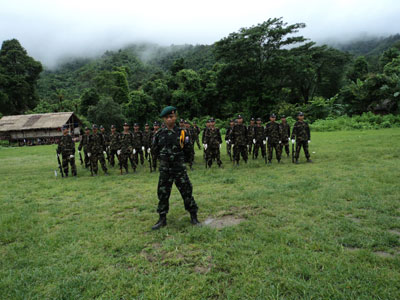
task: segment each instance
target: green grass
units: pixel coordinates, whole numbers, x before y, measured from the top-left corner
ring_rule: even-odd
[[[400,291],[400,206],[400,128],[386,130],[314,133],[311,145],[313,164],[306,164],[302,153],[300,165],[293,165],[285,157],[284,164],[267,166],[260,159],[238,168],[231,165],[223,147],[224,169],[205,170],[201,158],[201,152],[197,150],[195,170],[188,172],[194,187],[194,196],[200,208],[199,219],[216,218],[229,215],[245,219],[239,225],[216,229],[207,226],[192,227],[177,189],[173,189],[167,227],[155,233],[149,229],[156,221],[156,187],[159,173],[150,174],[147,167],[140,168],[138,173],[120,177],[116,169],[111,169],[111,176],[90,177],[88,171],[78,166],[78,178],[54,178],[56,166],[55,146],[44,146],[0,149],[0,299],[300,299],[400,299]]]

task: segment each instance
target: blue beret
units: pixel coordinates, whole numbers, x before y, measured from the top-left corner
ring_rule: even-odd
[[[176,109],[177,108],[172,106],[168,106],[164,108],[160,114],[160,117],[164,117],[172,113],[175,113]]]

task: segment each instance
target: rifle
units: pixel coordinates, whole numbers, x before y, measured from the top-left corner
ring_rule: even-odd
[[[60,172],[62,176],[63,177],[64,177],[64,173],[63,172],[62,167],[59,156],[59,154],[57,151],[57,159]]]
[[[148,153],[148,158],[150,170],[151,173],[152,171],[152,156],[151,149],[149,148],[147,149],[151,151],[149,152]]]
[[[83,165],[83,161],[80,150],[79,152],[80,164]]]
[[[294,143],[292,143],[292,163],[296,162],[295,161],[294,156]]]

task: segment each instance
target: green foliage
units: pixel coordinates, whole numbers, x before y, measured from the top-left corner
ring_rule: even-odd
[[[36,90],[36,83],[42,70],[42,66],[40,62],[34,60],[32,57],[28,56],[27,52],[16,39],[12,39],[3,42],[0,52],[0,112],[6,115],[15,114],[21,114],[30,109],[34,108],[37,104],[39,99]]]
[[[123,109],[124,115],[126,119],[131,125],[134,123],[138,123],[142,126],[147,122],[152,122],[159,119],[158,116],[160,111],[160,107],[157,104],[152,97],[147,94],[142,90],[131,91],[130,97],[130,101],[123,105]]]
[[[124,117],[121,106],[117,103],[115,103],[111,98],[107,97],[100,99],[96,106],[90,106],[88,110],[88,120],[92,123],[99,125],[103,125],[105,128],[109,128],[113,125],[119,126],[120,130],[124,121]]]
[[[96,106],[99,101],[100,101],[100,97],[96,90],[92,88],[90,89],[85,90],[80,100],[80,104],[79,111],[81,114],[86,116],[88,114],[88,110],[90,106]]]

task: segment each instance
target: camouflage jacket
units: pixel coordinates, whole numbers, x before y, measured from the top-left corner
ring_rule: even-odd
[[[67,134],[69,135],[64,135],[60,138],[58,143],[57,152],[58,154],[67,155],[75,154],[75,144],[71,136],[72,135]]]
[[[192,126],[191,129],[193,134],[196,139],[200,133],[200,128],[196,125],[197,126]]]
[[[265,140],[265,130],[263,126],[257,126],[257,124],[254,128],[254,139],[258,142],[263,142],[261,141]]]
[[[126,154],[132,152],[133,148],[133,136],[131,132],[130,132],[126,134],[123,131],[119,136],[119,149],[120,149],[122,153]]]
[[[113,135],[112,132],[109,136],[109,145],[111,150],[115,151],[120,149],[120,134],[117,132],[116,131]]]
[[[110,135],[107,133],[101,133],[103,136],[104,142],[106,147],[108,147],[110,144]]]
[[[171,130],[164,128],[160,129],[155,135],[153,139],[153,143],[152,148],[155,153],[160,159],[160,161],[172,168],[176,166],[179,167],[184,167],[184,153],[180,143],[181,131],[180,127],[176,126]]]
[[[231,135],[233,127],[228,127],[226,130],[225,139],[226,141],[231,140]]]
[[[133,147],[136,149],[140,149],[141,152],[141,148],[143,145],[143,135],[141,131],[137,131],[139,132],[132,132],[133,140]]]
[[[265,135],[268,140],[269,143],[277,143],[282,140],[280,128],[279,124],[275,122],[269,122],[266,126],[265,131]]]
[[[85,135],[87,134],[83,135],[82,136],[80,143],[78,147],[78,150],[81,151],[83,147],[84,151],[87,151],[89,142],[90,135]]]
[[[219,148],[219,144],[223,143],[222,142],[221,134],[219,129],[218,128],[214,128],[214,129],[211,128],[205,132],[205,135],[204,144],[206,144],[211,148]]]
[[[254,137],[255,133],[254,131],[255,125],[249,125],[247,129],[248,138],[248,142],[251,143],[252,143],[252,141]]]
[[[247,128],[245,125],[241,124],[236,124],[233,128],[232,130],[231,137],[232,144],[237,145],[244,146],[248,144],[248,141]]]
[[[306,141],[311,139],[310,133],[310,129],[308,124],[307,123],[303,121],[304,122],[297,121],[294,125],[292,133],[291,139],[294,139],[296,136],[296,141]]]
[[[189,146],[193,146],[195,141],[195,139],[193,131],[191,128],[187,128],[185,127],[186,128],[182,128],[180,129],[185,131],[185,144]]]
[[[103,153],[101,152],[105,151],[105,144],[103,135],[99,133],[95,134],[90,135],[89,140],[88,147],[87,151],[90,153]]]
[[[209,129],[210,128],[206,127],[203,129],[202,140],[202,144],[205,144],[205,139],[206,133]]]
[[[143,144],[146,149],[146,150],[151,147],[153,136],[153,132],[149,130],[150,131],[144,131],[142,136],[143,138],[142,143],[143,141]]]
[[[287,123],[281,123],[280,126],[282,138],[282,140],[287,140],[290,136],[290,125]]]

